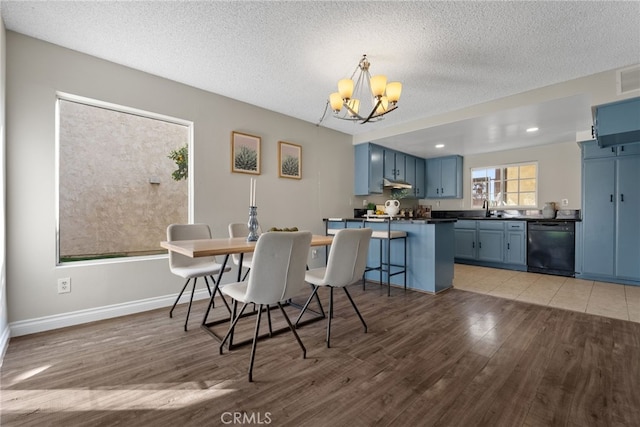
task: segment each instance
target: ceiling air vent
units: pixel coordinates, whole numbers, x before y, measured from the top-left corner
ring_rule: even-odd
[[[640,66],[634,66],[628,68],[622,69],[617,71],[617,94],[621,95],[640,90]]]

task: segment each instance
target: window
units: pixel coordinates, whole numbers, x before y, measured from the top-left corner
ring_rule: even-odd
[[[471,173],[471,184],[472,208],[482,208],[483,202],[487,199],[491,207],[519,208],[529,208],[537,206],[537,163],[527,163],[487,167],[483,168],[472,168]]]
[[[171,223],[185,223],[189,221],[189,196],[188,161],[192,135],[192,123],[155,114],[69,95],[59,95],[57,103],[57,167],[58,263],[64,262],[157,254],[167,252],[159,247],[159,242],[166,239],[166,227]]]

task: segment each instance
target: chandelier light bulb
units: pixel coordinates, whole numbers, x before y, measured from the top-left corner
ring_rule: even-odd
[[[390,82],[386,87],[386,94],[388,99],[392,104],[396,104],[399,101],[402,89],[402,84],[399,82]]]
[[[343,100],[349,100],[352,96],[354,87],[354,83],[352,79],[341,79],[338,83],[338,92]]]
[[[339,113],[342,108],[343,104],[343,100],[341,96],[338,92],[335,92],[330,94],[330,102],[332,110],[336,113]]]
[[[373,96],[378,97],[382,96],[385,92],[385,88],[387,84],[387,77],[384,75],[378,75],[371,77],[370,81],[371,89]]]

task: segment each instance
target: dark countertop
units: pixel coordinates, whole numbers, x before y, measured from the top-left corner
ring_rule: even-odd
[[[432,218],[454,218],[458,220],[486,220],[493,221],[497,220],[508,221],[546,222],[578,222],[582,220],[579,218],[568,218],[570,219],[558,218],[548,219],[544,218],[540,215],[531,214],[531,211],[511,211],[512,215],[506,215],[501,211],[492,211],[492,216],[486,218],[484,210],[462,210],[458,211],[432,211]],[[513,213],[520,213],[520,215],[513,215]],[[529,213],[529,215],[525,215],[525,213]],[[537,213],[538,211],[533,212]]]
[[[568,219],[561,219],[557,218],[549,219],[538,217],[458,217],[457,220],[482,220],[493,221],[497,220],[504,221],[515,221],[538,222],[578,222],[582,219],[574,219],[576,218]]]
[[[396,223],[401,224],[427,224],[450,223],[458,221],[456,218],[408,218],[404,219],[393,219],[392,224]],[[366,221],[366,218],[324,218],[323,221],[340,222],[338,221],[351,222],[361,222]],[[384,221],[378,221],[385,218],[373,218],[371,222],[379,223]]]

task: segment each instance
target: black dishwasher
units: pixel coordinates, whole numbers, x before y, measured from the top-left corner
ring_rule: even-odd
[[[527,271],[532,272],[575,277],[575,222],[564,221],[546,222],[542,221],[540,222],[528,222],[527,239]]]

